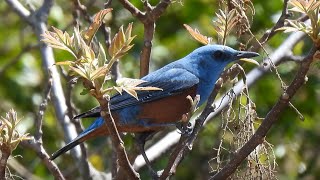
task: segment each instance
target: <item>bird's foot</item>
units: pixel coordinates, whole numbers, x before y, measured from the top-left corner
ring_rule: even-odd
[[[192,125],[190,122],[184,123],[186,122],[180,122],[176,123],[176,126],[179,131],[180,131],[179,133],[183,135],[189,135],[191,134],[193,130]]]

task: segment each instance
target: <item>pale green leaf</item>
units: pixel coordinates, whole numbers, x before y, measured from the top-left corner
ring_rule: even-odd
[[[77,67],[70,66],[70,69],[78,75],[84,77],[82,78],[88,79],[88,78],[84,71],[80,70],[79,67],[75,68]]]
[[[121,78],[117,80],[116,83],[119,86],[123,86],[127,87],[129,86],[134,87],[140,85],[142,83],[146,82],[146,81],[139,79],[125,78]]]
[[[123,90],[133,97],[137,99],[137,101],[138,99],[139,101],[138,96],[135,90],[130,88],[123,87]]]
[[[74,64],[74,62],[72,61],[60,61],[62,62],[57,62],[53,65],[61,65],[59,66],[64,65],[70,66]]]

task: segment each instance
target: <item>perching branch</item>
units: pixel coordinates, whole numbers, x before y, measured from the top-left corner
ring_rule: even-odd
[[[113,146],[115,148],[116,152],[118,158],[117,159],[120,167],[124,170],[127,175],[128,180],[129,179],[140,179],[139,174],[135,171],[131,165],[127,155],[123,141],[122,141],[113,118],[109,107],[109,99],[105,96],[101,96],[103,97],[96,97],[99,102],[101,109],[100,115],[101,113],[101,115],[104,119],[112,140]]]
[[[222,86],[223,82],[222,79],[218,79],[218,80],[215,85],[215,87],[210,96],[205,108],[201,114],[197,119],[193,129],[193,131],[191,135],[183,134],[180,139],[174,150],[170,156],[169,161],[167,166],[164,170],[160,178],[164,180],[175,173],[178,166],[183,159],[186,155],[188,153],[192,150],[192,147],[199,133],[203,126],[207,116],[211,113],[213,112],[215,107],[212,106],[213,102]]]

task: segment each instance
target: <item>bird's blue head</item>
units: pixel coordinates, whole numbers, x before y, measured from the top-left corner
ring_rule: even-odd
[[[213,88],[215,83],[219,77],[225,67],[230,63],[238,60],[242,58],[249,58],[254,57],[259,55],[258,53],[245,51],[238,51],[229,47],[221,45],[207,45],[199,48],[190,53],[190,54],[181,60],[185,62],[185,68],[197,76],[200,80],[197,94],[200,94],[201,103],[205,101],[209,96]]]
[[[200,65],[205,66],[206,66],[206,69],[210,69],[211,65],[217,68],[222,66],[222,70],[228,63],[238,60],[242,58],[249,58],[254,57],[259,55],[258,53],[245,51],[238,51],[234,49],[227,46],[219,45],[207,45],[196,49],[187,56],[187,58],[195,62],[192,62]]]

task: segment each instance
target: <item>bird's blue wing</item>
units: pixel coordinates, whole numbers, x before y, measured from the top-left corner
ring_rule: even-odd
[[[170,96],[181,93],[184,90],[192,87],[198,84],[200,79],[196,76],[190,72],[183,68],[172,68],[168,69],[162,68],[142,78],[145,82],[139,85],[139,87],[148,87],[148,86],[161,88],[163,90],[145,91],[137,91],[138,96],[138,100],[127,93],[121,94],[123,95],[117,94],[112,97],[110,101],[110,108],[113,112],[113,110],[117,110],[131,106],[137,105]],[[100,107],[97,107],[85,113],[79,115],[74,118],[95,117],[100,116]]]

